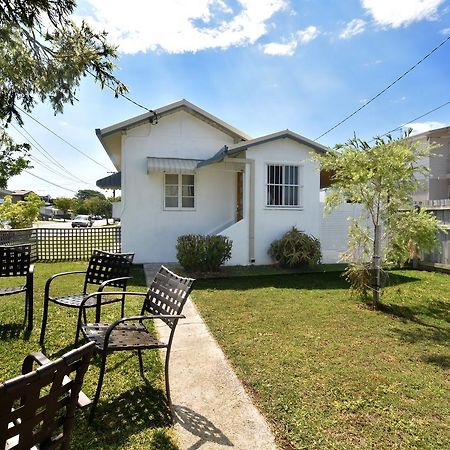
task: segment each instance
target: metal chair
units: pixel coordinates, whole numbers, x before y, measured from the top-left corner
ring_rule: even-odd
[[[105,323],[82,323],[82,310],[79,311],[79,322],[84,337],[91,342],[95,342],[96,349],[102,354],[101,366],[97,388],[90,414],[89,421],[93,419],[102,387],[106,364],[107,354],[117,351],[137,350],[141,374],[143,374],[142,350],[166,348],[165,365],[165,383],[167,399],[170,407],[171,403],[169,380],[169,358],[174,334],[179,319],[184,317],[181,313],[185,303],[192,289],[195,279],[180,277],[162,265],[146,293],[140,292],[127,292],[123,295],[143,296],[144,300],[140,316],[123,317],[111,324]],[[150,331],[144,325],[144,321],[160,319],[171,329],[167,342],[161,341]],[[99,293],[89,296],[93,298],[106,293]],[[85,298],[84,302],[89,302],[89,298]]]
[[[50,361],[41,353],[33,353],[25,358],[22,369],[22,375],[0,384],[0,448],[13,450],[50,449],[56,448],[67,449],[74,424],[75,406],[85,407],[91,403],[81,390],[83,379],[94,351],[94,344],[90,343],[71,351],[54,361]],[[40,365],[37,369],[33,371],[33,363]],[[73,372],[74,378],[68,378]]]
[[[95,291],[102,292],[106,286],[126,290],[129,274],[135,253],[111,253],[98,250],[94,250],[89,262],[86,271],[75,271],[59,273],[54,275],[47,280],[44,293],[44,307],[40,338],[40,344],[44,345],[45,334],[48,315],[48,309],[49,301],[60,306],[79,309],[83,301],[83,314],[87,308],[96,308],[96,321],[100,321],[100,301],[106,304],[122,301],[122,316],[124,312],[124,303],[125,299],[122,295],[118,298],[109,298],[102,301],[100,296],[96,299],[89,295],[88,287],[96,286]],[[85,273],[83,292],[59,297],[54,297],[50,296],[50,289],[52,283],[57,277]]]
[[[0,277],[26,277],[25,283],[18,286],[0,288],[0,296],[12,295],[18,293],[25,292],[25,310],[24,323],[27,323],[27,330],[31,331],[33,327],[33,287],[34,265],[30,264],[31,256],[31,244],[7,246],[0,246]]]

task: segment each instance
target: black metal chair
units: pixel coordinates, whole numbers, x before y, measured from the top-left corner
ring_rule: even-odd
[[[33,327],[33,287],[34,267],[31,263],[31,244],[23,244],[25,245],[4,246],[0,246],[0,277],[26,277],[25,283],[18,286],[6,287],[0,288],[0,296],[12,295],[18,293],[25,292],[25,310],[24,323],[27,323],[27,330],[31,331]]]
[[[22,368],[22,375],[0,384],[0,449],[22,450],[39,449],[69,448],[69,442],[74,424],[75,408],[89,405],[90,401],[81,390],[82,383],[95,347],[93,343],[88,343],[82,347],[71,351],[54,361],[50,361],[41,353],[33,353],[25,358]],[[37,369],[33,371],[33,363],[40,365]],[[69,378],[70,373],[75,375],[73,379]]]
[[[59,273],[54,275],[47,280],[44,293],[44,307],[40,338],[40,344],[44,345],[45,334],[48,315],[48,307],[50,302],[54,303],[60,306],[74,308],[80,308],[83,302],[83,313],[85,314],[87,308],[96,308],[96,321],[100,321],[100,301],[106,304],[122,301],[122,316],[124,313],[124,303],[125,299],[122,294],[119,298],[108,298],[103,300],[99,297],[96,299],[89,295],[88,287],[96,286],[95,291],[102,292],[105,287],[111,287],[119,289],[126,290],[130,271],[134,256],[134,253],[111,253],[98,250],[94,250],[89,262],[86,271],[75,271]],[[85,273],[84,287],[82,293],[67,295],[59,297],[54,297],[50,296],[50,288],[52,283],[56,278],[68,275]]]
[[[146,293],[140,292],[126,292],[124,296],[144,296],[144,302],[139,316],[123,317],[111,324],[105,323],[97,323],[89,324],[85,321],[81,325],[83,315],[80,309],[79,314],[79,321],[83,335],[88,341],[95,342],[96,349],[102,354],[101,366],[97,388],[92,406],[89,420],[93,419],[102,387],[106,364],[107,354],[117,351],[137,350],[141,374],[143,374],[142,350],[166,348],[165,365],[165,383],[167,399],[170,407],[171,401],[169,379],[169,360],[172,343],[176,327],[179,319],[184,317],[181,313],[185,303],[192,289],[195,279],[180,277],[162,265]],[[171,329],[167,342],[160,340],[144,326],[144,321],[160,319]],[[91,299],[106,293],[91,294]],[[90,298],[86,298],[84,302],[88,303]]]

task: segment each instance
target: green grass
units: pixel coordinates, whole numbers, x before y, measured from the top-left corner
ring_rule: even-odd
[[[390,274],[390,285],[382,296],[383,310],[374,312],[367,305],[349,296],[345,281],[336,273],[272,276],[198,281],[192,297],[210,328],[258,405],[273,426],[280,448],[291,449],[436,449],[450,448],[450,351],[450,276],[442,274],[413,271],[395,271]]]
[[[120,352],[109,355],[103,389],[93,425],[87,425],[87,411],[81,410],[77,411],[77,418],[71,448],[78,449],[149,449],[174,450],[178,448],[175,442],[168,409],[165,398],[161,361],[157,351],[146,351],[144,355],[146,381],[140,376],[137,354],[129,352]],[[24,295],[0,297],[0,381],[8,379],[20,374],[21,366],[24,357],[31,352],[40,351],[39,336],[42,313],[43,292],[45,281],[54,273],[71,270],[85,270],[87,262],[68,262],[66,263],[37,263],[35,269],[35,279],[34,302],[35,308],[34,329],[29,337],[24,333],[22,325],[24,310]],[[44,353],[52,359],[73,348],[76,324],[76,310],[50,304]],[[75,293],[81,291],[83,286],[83,275],[75,275],[68,277],[62,277],[54,282],[53,294]],[[89,397],[93,398],[98,377],[99,367],[99,358],[95,356],[85,377],[83,390]],[[145,290],[145,280],[141,266],[133,269],[133,278],[128,290]],[[104,307],[101,320],[110,321],[120,317],[120,308],[118,304]],[[126,314],[130,315],[139,314],[142,299],[131,297],[127,299]],[[0,286],[12,285],[13,279],[0,279]]]

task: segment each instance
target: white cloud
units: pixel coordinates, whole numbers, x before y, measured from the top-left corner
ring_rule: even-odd
[[[427,122],[421,122],[409,123],[404,126],[404,128],[412,128],[412,135],[419,134],[430,130],[442,128],[447,126],[448,124],[436,121],[429,121]]]
[[[446,28],[444,29],[443,29],[439,32],[442,32],[440,33],[446,36],[448,36],[450,33],[450,28]]]
[[[297,31],[296,35],[291,38],[289,42],[283,43],[277,43],[273,42],[266,44],[262,46],[264,53],[271,55],[292,56],[299,43],[304,45],[310,42],[319,36],[320,32],[318,31],[317,27],[313,26],[308,26],[306,29]]]
[[[260,37],[267,33],[269,26],[268,21],[277,12],[286,8],[287,0],[238,0],[239,8],[229,6],[226,0],[152,0],[128,0],[124,3],[120,1],[102,0],[85,0],[90,4],[91,14],[84,18],[96,28],[108,31],[111,42],[118,44],[121,52],[133,54],[138,52],[155,51],[162,51],[173,53],[193,52],[214,48],[226,49],[230,47],[255,43]]]
[[[299,38],[299,42],[302,44],[306,44],[315,39],[319,36],[320,33],[316,26],[308,26],[306,29],[298,31],[297,34]]]
[[[361,0],[362,5],[373,18],[378,25],[396,28],[409,25],[414,22],[422,20],[433,20],[436,16],[438,8],[445,0]]]
[[[360,19],[354,19],[347,23],[347,24],[345,28],[341,33],[339,36],[340,39],[348,39],[361,33],[364,32],[366,23],[364,20]]]
[[[283,56],[292,56],[294,53],[297,46],[297,40],[294,39],[287,43],[276,43],[274,42],[266,44],[262,46],[264,53],[269,55],[276,56],[276,55]]]

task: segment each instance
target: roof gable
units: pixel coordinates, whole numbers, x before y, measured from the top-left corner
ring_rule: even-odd
[[[209,159],[199,163],[198,167],[206,166],[213,163],[222,161],[226,157],[246,150],[252,147],[281,139],[291,139],[307,146],[318,152],[324,153],[328,151],[328,148],[318,143],[287,129],[257,138],[238,143],[229,147],[225,146]]]
[[[96,130],[97,135],[100,140],[113,134],[125,131],[131,128],[136,127],[145,123],[156,123],[159,119],[182,110],[190,114],[208,124],[231,136],[236,142],[251,139],[249,135],[225,122],[186,100],[184,99],[157,109],[155,111],[148,112],[105,128]]]

